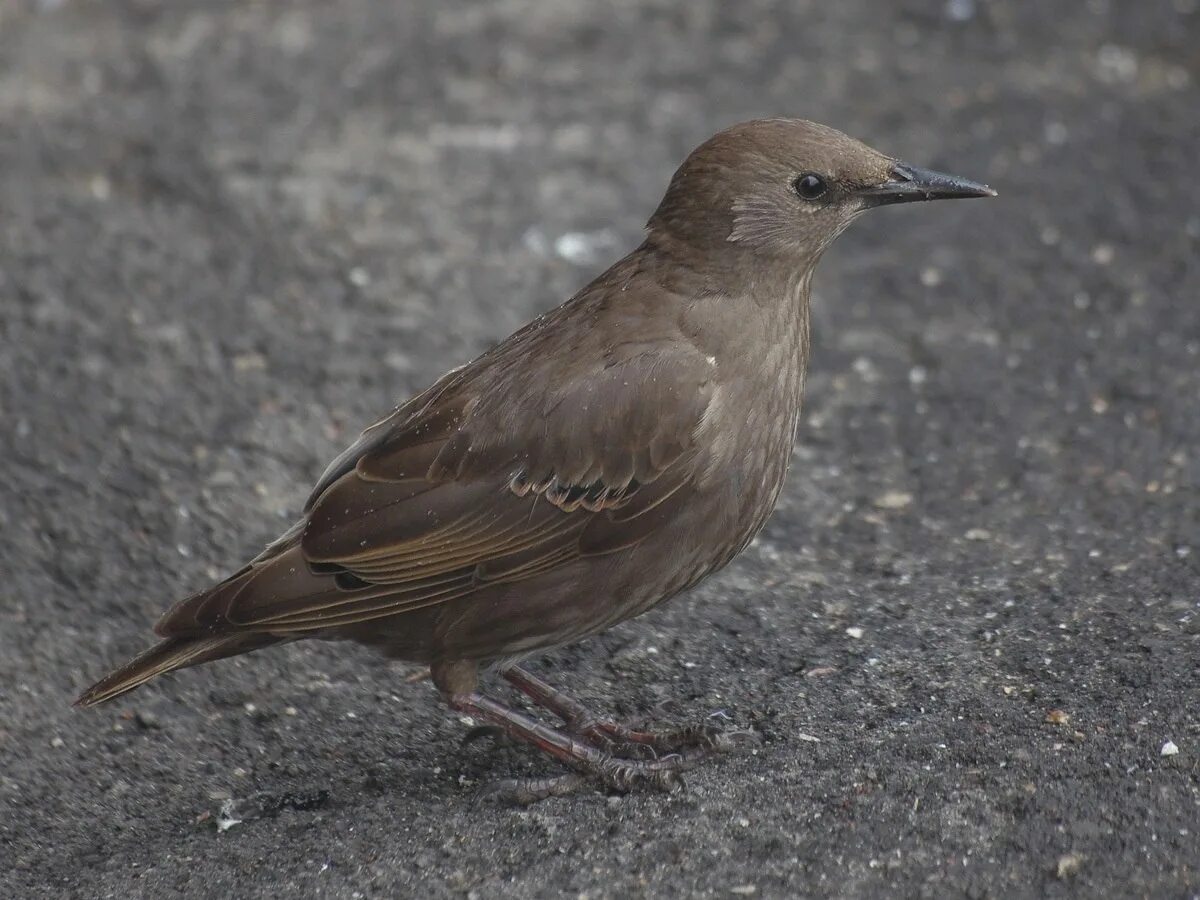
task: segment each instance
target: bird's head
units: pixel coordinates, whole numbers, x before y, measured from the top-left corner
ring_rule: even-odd
[[[985,185],[899,162],[834,129],[809,121],[793,119],[762,119],[739,124],[718,133],[692,152],[675,174],[663,200],[647,226],[653,235],[657,230],[678,241],[712,250],[727,243],[756,255],[782,256],[801,264],[814,263],[821,253],[860,213],[875,206],[910,201],[995,196],[995,192]]]

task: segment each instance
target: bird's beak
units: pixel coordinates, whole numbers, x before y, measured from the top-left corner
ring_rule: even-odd
[[[868,207],[897,203],[944,199],[987,197],[996,196],[996,191],[986,185],[955,176],[897,162],[893,167],[888,180],[878,185],[865,188],[858,192]]]

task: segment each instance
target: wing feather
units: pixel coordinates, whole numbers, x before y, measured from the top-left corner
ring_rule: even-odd
[[[216,588],[181,603],[160,622],[158,631],[166,636],[241,630],[293,636],[372,620],[461,599],[485,586],[534,578],[583,557],[615,552],[637,543],[669,522],[687,501],[703,461],[694,441],[712,397],[712,362],[676,341],[669,352],[639,345],[591,354],[594,362],[558,384],[537,368],[545,361],[523,347],[523,371],[511,360],[485,357],[451,374],[371,428],[328,467],[307,505],[305,519],[255,561]]]

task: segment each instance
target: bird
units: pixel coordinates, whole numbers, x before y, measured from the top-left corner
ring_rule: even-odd
[[[230,577],[175,604],[154,626],[161,641],[82,692],[75,704],[86,708],[113,699],[164,673],[304,638],[353,641],[427,670],[449,708],[565,764],[563,775],[500,781],[496,790],[525,803],[592,785],[621,792],[642,785],[671,789],[684,768],[729,742],[707,725],[641,731],[600,715],[530,672],[523,662],[537,652],[578,641],[645,612],[722,569],[746,548],[771,515],[785,481],[800,415],[810,344],[810,295],[814,269],[834,239],[867,209],[914,201],[996,196],[985,184],[901,162],[827,126],[799,118],[744,121],[715,134],[686,156],[645,227],[643,242],[575,294],[465,365],[453,369],[371,425],[324,469],[295,524]],[[496,699],[480,676],[493,672],[557,722]]]

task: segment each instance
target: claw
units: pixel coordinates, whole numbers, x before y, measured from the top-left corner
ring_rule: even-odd
[[[667,793],[678,791],[686,790],[686,781],[681,771],[676,770],[661,772],[661,777],[656,787]]]
[[[620,793],[625,793],[643,784],[669,793],[685,786],[681,772],[694,766],[698,760],[678,754],[672,754],[653,761],[610,757],[592,768],[590,774],[603,785]]]
[[[627,731],[622,738],[615,742],[614,751],[623,756],[637,756],[649,753],[653,758],[658,758],[659,752],[676,753],[688,750],[696,750],[719,753],[730,752],[747,743],[757,743],[758,736],[751,730],[726,730],[716,725],[702,724],[654,732],[650,731],[642,732]]]
[[[745,745],[752,744],[756,745],[762,742],[757,733],[749,729],[739,729],[737,730],[724,731],[715,735],[711,749],[717,752],[731,752]]]
[[[505,779],[485,785],[476,792],[471,803],[473,807],[485,802],[505,802],[521,805],[528,805],[553,797],[567,796],[582,787],[586,782],[585,776],[575,773],[543,778]]]

